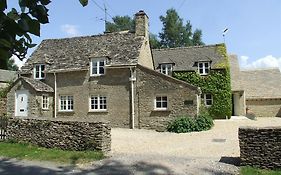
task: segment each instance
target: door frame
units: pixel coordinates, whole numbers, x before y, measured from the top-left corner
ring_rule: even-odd
[[[15,116],[22,117],[27,117],[28,115],[28,105],[29,95],[29,91],[24,89],[22,90],[16,90],[15,93]],[[25,94],[23,93],[25,93],[27,97],[26,104],[26,115],[19,115],[18,112],[18,99],[17,97],[19,93]]]

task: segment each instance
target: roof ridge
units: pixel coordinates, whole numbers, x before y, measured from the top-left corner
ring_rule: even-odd
[[[273,70],[279,70],[280,73],[280,69],[277,67],[267,67],[265,68],[244,68],[240,69],[241,71],[246,72],[260,71]]]
[[[166,48],[152,49],[152,51],[156,51],[171,50],[186,49],[198,48],[211,47],[216,47],[222,45],[224,45],[224,43],[218,43],[216,44],[205,45],[193,46],[178,47],[172,48]]]

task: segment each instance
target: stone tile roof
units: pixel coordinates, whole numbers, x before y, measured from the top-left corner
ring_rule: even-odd
[[[53,39],[43,40],[42,42],[31,56],[26,63],[21,69],[23,73],[30,73],[34,65],[40,63],[45,63],[47,71],[51,72],[59,70],[74,70],[89,69],[89,59],[97,57],[105,57],[109,59],[109,64],[114,65],[121,65],[125,64],[128,65],[137,64],[139,55],[140,49],[144,40],[144,37],[135,37],[135,33],[123,32],[119,32],[117,33],[111,33],[100,35],[82,37],[78,37],[59,39]]]
[[[53,88],[39,80],[31,79],[33,78],[23,77],[23,76],[21,77],[16,81],[23,80],[27,83],[33,88],[34,88],[35,91],[40,92],[54,92]]]
[[[231,87],[232,91],[240,91],[245,89],[241,86],[242,85],[241,83],[240,76],[241,78],[240,71],[239,62],[237,56],[238,55],[229,55],[230,67],[231,83]]]
[[[0,69],[0,82],[9,82],[15,80],[17,76],[17,72],[15,71],[6,70]]]
[[[159,64],[168,63],[173,63],[174,65],[173,70],[175,71],[196,70],[197,70],[197,66],[194,66],[195,62],[202,61],[212,61],[213,69],[215,66],[213,65],[216,65],[220,63],[224,60],[224,56],[218,52],[217,46],[224,46],[224,44],[217,44],[215,45],[198,46],[184,47],[175,48],[157,49],[153,49],[152,51],[154,62],[155,69],[159,69]]]
[[[246,93],[246,98],[281,98],[281,74],[279,69],[277,68],[269,68],[271,69],[266,69],[246,70],[242,70],[240,73],[240,80],[241,78],[240,86],[244,88]]]

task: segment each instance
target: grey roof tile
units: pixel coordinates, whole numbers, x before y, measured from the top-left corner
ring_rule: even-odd
[[[224,56],[219,53],[217,49],[218,46],[223,46],[223,44],[217,44],[215,45],[197,46],[185,47],[173,48],[157,49],[153,49],[152,51],[155,69],[159,69],[159,64],[168,63],[173,63],[174,65],[173,70],[176,71],[196,70],[197,68],[194,64],[195,62],[202,61],[212,61],[212,65],[214,65],[218,64],[224,60]]]
[[[17,76],[17,72],[15,71],[6,70],[0,69],[0,82],[9,82],[15,80]]]
[[[54,92],[53,88],[39,80],[31,79],[33,78],[23,77],[23,76],[21,77],[16,81],[23,80],[27,83],[33,88],[34,88],[35,91],[40,92]]]
[[[31,73],[34,64],[42,63],[46,64],[46,71],[66,70],[70,69],[73,70],[88,69],[89,65],[89,59],[97,57],[107,57],[109,61],[109,64],[119,65],[126,64],[137,64],[139,55],[139,52],[143,42],[144,37],[136,37],[134,33],[124,33],[118,32],[120,33],[111,33],[100,35],[82,37],[78,37],[59,39],[53,39],[43,40],[42,42],[31,56],[26,63],[22,68],[22,73]]]

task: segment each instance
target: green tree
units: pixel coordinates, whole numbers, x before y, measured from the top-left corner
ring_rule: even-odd
[[[132,17],[125,15],[127,16],[116,16],[112,18],[113,20],[113,22],[107,22],[106,25],[106,32],[117,32],[127,30],[134,31],[135,29],[135,20],[131,18]]]
[[[149,37],[150,46],[152,49],[161,48],[161,46],[160,42],[157,37],[157,35],[150,33],[150,39]]]
[[[190,22],[191,21],[187,21],[185,25],[184,24],[183,19],[179,17],[179,16],[175,9],[170,9],[166,11],[166,16],[160,16],[160,19],[163,24],[162,32],[158,34],[160,38],[161,47],[167,47],[171,48],[176,47],[190,46],[199,44],[200,45],[204,44],[201,39],[202,35],[202,31],[197,29],[196,29],[194,33],[192,33],[192,26]]]
[[[12,55],[17,56],[21,61],[25,58],[28,49],[36,46],[32,42],[31,35],[40,36],[40,28],[41,24],[45,24],[49,22],[48,15],[48,9],[46,6],[52,2],[49,0],[19,0],[18,3],[21,10],[17,11],[15,7],[10,10],[7,9],[7,0],[0,0],[0,28],[1,26],[0,35],[0,68],[4,69],[8,69],[8,62]],[[79,0],[82,5],[85,6],[88,4],[88,0]]]
[[[14,59],[9,59],[8,64],[8,70],[17,71],[18,69],[18,67],[15,63]]]

